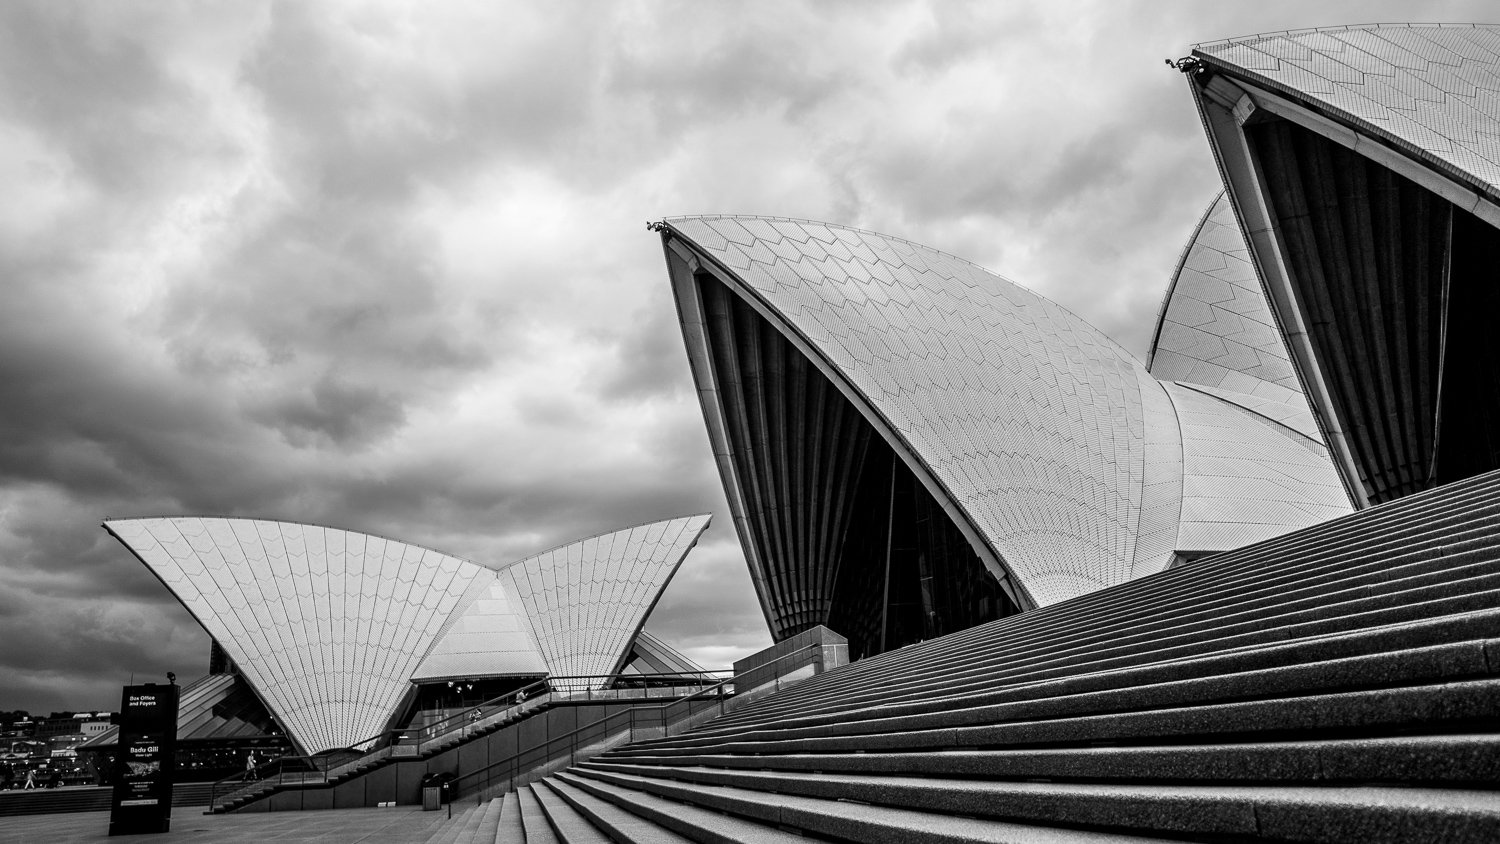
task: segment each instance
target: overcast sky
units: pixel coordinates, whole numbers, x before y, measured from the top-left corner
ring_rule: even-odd
[[[498,564],[586,535],[655,519],[712,510],[716,522],[679,572],[647,626],[713,668],[769,643],[731,526],[686,364],[653,219],[687,213],[753,213],[829,220],[900,236],[968,258],[1065,304],[1143,357],[1163,288],[1194,222],[1220,188],[1184,79],[1163,64],[1197,42],[1278,29],[1384,20],[1474,20],[1488,3],[1066,3],[165,3],[0,3],[0,655],[0,709],[116,708],[122,683],[205,673],[208,638],[162,585],[98,526],[105,517],[212,514],[308,521],[385,535]]]

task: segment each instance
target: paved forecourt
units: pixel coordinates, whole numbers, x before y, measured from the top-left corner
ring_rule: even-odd
[[[172,844],[260,844],[285,841],[315,841],[325,844],[401,844],[427,840],[447,819],[447,812],[422,812],[419,807],[334,810],[330,811],[204,815],[199,808],[175,810],[170,834],[138,835],[122,839],[108,838],[109,812],[97,812],[20,816],[0,819],[0,844],[30,844],[41,841],[66,844],[128,840],[133,844],[168,841]]]

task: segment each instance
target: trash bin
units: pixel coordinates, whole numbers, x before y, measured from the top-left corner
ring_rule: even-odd
[[[450,803],[454,797],[455,787],[455,775],[448,772],[434,772],[425,774],[421,777],[419,784],[422,791],[423,806],[425,810],[437,809],[439,805]],[[429,792],[433,792],[434,796],[429,798]],[[429,805],[429,799],[436,801]]]
[[[431,785],[422,787],[422,806],[424,811],[435,811],[441,809],[441,787],[436,785]]]

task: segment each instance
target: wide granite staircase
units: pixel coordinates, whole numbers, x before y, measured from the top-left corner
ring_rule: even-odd
[[[1500,834],[1500,473],[1492,473],[1083,597],[857,662],[749,704],[681,736],[627,744],[475,810],[449,841],[789,841],[805,838],[853,842],[1066,842],[1151,840],[1232,841],[1497,842]]]

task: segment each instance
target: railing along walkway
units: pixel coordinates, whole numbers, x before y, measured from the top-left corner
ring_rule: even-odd
[[[284,788],[295,788],[332,785],[351,775],[397,758],[419,758],[559,703],[604,702],[679,696],[712,684],[715,688],[729,681],[719,678],[725,671],[672,674],[642,674],[620,678],[616,675],[585,675],[547,678],[465,709],[439,721],[421,727],[385,731],[350,745],[352,749],[369,748],[353,758],[331,764],[310,756],[283,756],[259,765],[252,772],[238,773],[215,782],[210,790],[209,812],[221,811],[229,804]],[[641,684],[615,689],[595,688],[612,679]]]
[[[602,717],[590,723],[470,772],[459,775],[454,782],[457,795],[465,797],[472,793],[480,803],[499,792],[508,791],[617,746],[633,741],[671,736],[673,729],[684,730],[725,713],[728,702],[737,691],[732,677],[678,699],[655,705],[640,704]],[[817,651],[813,673],[822,673],[822,644],[814,644],[788,653],[756,668],[777,666],[796,659],[805,659],[808,651]],[[766,685],[779,690],[784,678],[777,672]]]

